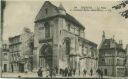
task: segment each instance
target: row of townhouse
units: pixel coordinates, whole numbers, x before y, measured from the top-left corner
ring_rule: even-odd
[[[13,37],[9,37],[9,40],[4,42],[3,41],[2,50],[2,71],[5,72],[21,72],[28,71],[28,70],[32,71],[33,65],[33,33],[29,30],[31,29],[25,28],[24,27],[23,33],[19,35]]]
[[[103,32],[102,39],[101,43],[99,47],[99,62],[98,60],[99,65],[98,67],[102,70],[104,75],[107,76],[112,76],[116,77],[121,76],[121,77],[128,76],[128,46],[127,44],[125,49],[123,46],[122,40],[119,40],[119,44],[114,38],[115,37],[111,38],[106,38],[105,33],[106,32]]]

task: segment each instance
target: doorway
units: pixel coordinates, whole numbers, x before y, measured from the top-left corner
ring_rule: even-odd
[[[107,69],[104,70],[104,75],[107,76]]]
[[[19,64],[19,70],[20,72],[24,72],[24,64],[20,63]]]
[[[7,72],[7,64],[4,64],[4,72]]]
[[[41,47],[39,57],[39,63],[40,67],[44,67],[45,69],[45,67],[52,68],[53,64],[52,62],[53,62],[52,58],[53,59],[52,55],[53,57],[52,49],[51,45],[47,44],[45,44]]]

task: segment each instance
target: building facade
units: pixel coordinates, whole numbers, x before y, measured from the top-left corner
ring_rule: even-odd
[[[97,63],[97,44],[94,43],[86,39],[85,38],[85,27],[77,21],[74,17],[67,13],[66,12],[66,11],[62,5],[61,3],[59,7],[58,7],[52,4],[51,2],[47,1],[46,1],[40,10],[36,17],[35,21],[34,34],[35,32],[34,41],[34,58],[33,60],[35,64],[34,63],[34,68],[37,69],[40,67],[43,67],[44,69],[48,68],[52,68],[57,67],[59,71],[59,69],[64,69],[67,67],[71,67],[69,68],[76,69],[79,73],[79,74],[83,73],[83,70],[84,68],[88,70],[89,73],[90,71],[90,69],[96,69],[98,64]]]
[[[22,34],[20,35],[19,35],[12,37],[9,38],[10,45],[9,45],[11,57],[10,61],[11,59],[11,71],[13,72],[17,71],[15,72],[20,72],[31,71],[33,66],[33,62],[32,64],[33,60],[33,33],[29,30],[31,29],[25,28],[24,29],[24,30]]]
[[[7,41],[3,41],[2,50],[2,71],[5,72],[9,72],[10,70],[10,63],[9,59],[10,59],[9,47],[9,43]]]
[[[100,44],[99,51],[99,68],[104,72],[102,73],[106,76],[125,76],[126,66],[125,68],[126,60],[126,51],[127,50],[123,49],[123,45],[121,39],[118,44],[113,37],[109,39],[105,38],[105,32],[103,32],[101,46]]]
[[[125,67],[126,65],[126,70],[125,75],[128,76],[128,43],[126,46],[126,64]]]

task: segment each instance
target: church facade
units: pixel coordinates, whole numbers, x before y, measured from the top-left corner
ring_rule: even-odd
[[[42,7],[37,15],[35,20],[34,33],[35,33],[34,38],[34,57],[33,61],[35,64],[34,63],[34,68],[37,69],[40,67],[44,68],[44,69],[56,67],[59,69],[64,69],[67,67],[71,67],[69,68],[75,69],[81,74],[83,73],[83,69],[86,69],[88,74],[92,68],[94,73],[97,68],[98,64],[97,62],[98,62],[97,56],[98,58],[97,44],[85,39],[85,27],[72,16],[70,14],[66,13],[66,11],[62,5],[60,4],[59,8],[51,3],[52,2],[46,1]]]

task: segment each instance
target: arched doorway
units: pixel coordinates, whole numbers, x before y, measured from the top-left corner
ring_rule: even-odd
[[[76,56],[74,53],[71,52],[75,52],[73,48],[74,43],[73,45],[72,42],[73,44],[73,39],[69,38],[71,37],[67,37],[64,39],[65,47],[65,52],[67,59],[68,67],[70,67],[72,69],[76,69],[76,63],[77,65],[76,59],[77,61]]]
[[[44,68],[48,68],[48,69],[52,67],[52,55],[53,57],[52,50],[52,46],[48,44],[44,44],[41,48],[40,50],[39,57],[39,66]]]
[[[64,51],[66,58],[67,66],[70,67],[71,67],[70,63],[71,65],[70,61],[70,57],[71,47],[71,39],[68,37],[67,36],[64,40],[63,45],[64,43],[65,53]]]

